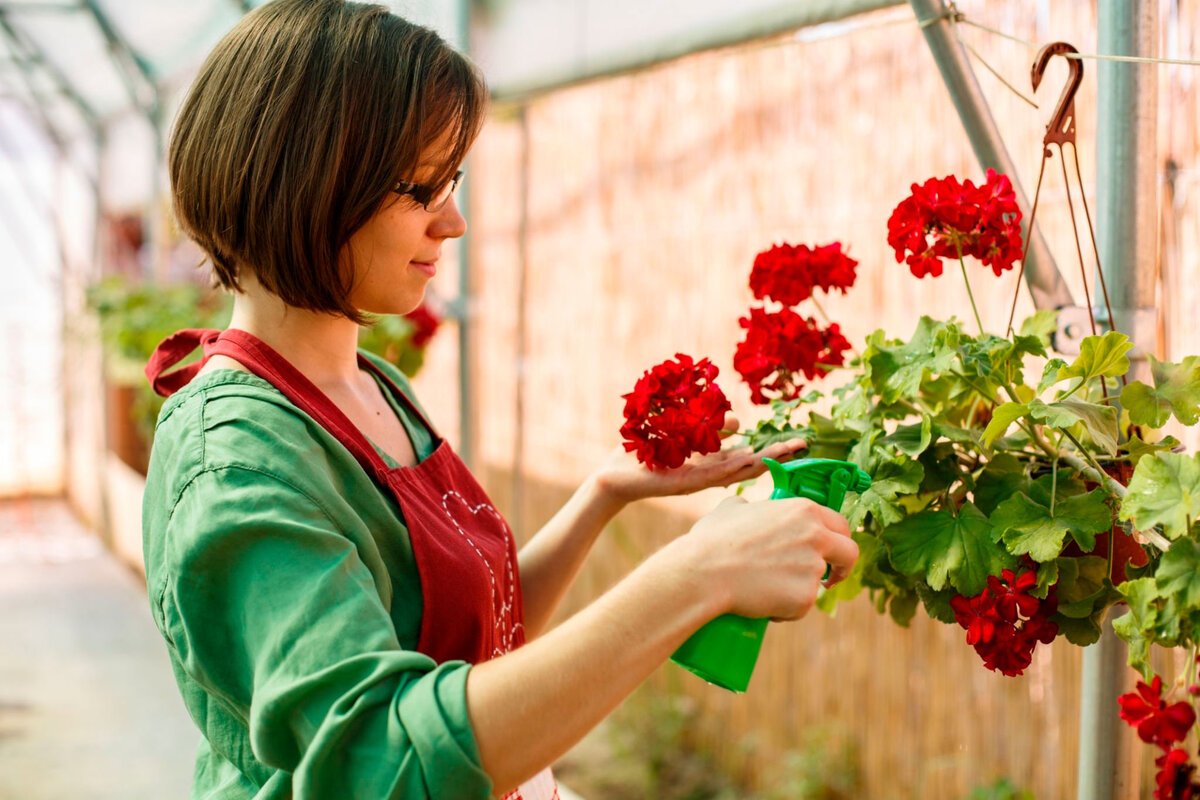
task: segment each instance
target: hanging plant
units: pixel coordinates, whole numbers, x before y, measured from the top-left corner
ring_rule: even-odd
[[[1153,385],[1129,379],[1131,341],[1118,331],[1088,336],[1069,363],[1049,349],[1057,311],[1039,311],[1003,337],[985,331],[975,312],[976,334],[957,321],[922,317],[907,340],[872,332],[862,353],[844,363],[849,347],[835,324],[803,317],[787,304],[816,303],[814,289],[847,291],[853,283],[853,268],[840,258],[814,256],[824,249],[778,245],[758,255],[748,283],[755,296],[778,307],[752,307],[733,361],[755,401],[769,406],[770,416],[743,434],[755,450],[799,435],[810,443],[810,455],[851,461],[873,477],[870,489],[847,497],[843,507],[861,554],[851,574],[817,600],[826,613],[865,592],[878,610],[906,627],[921,606],[931,618],[960,628],[986,668],[1012,677],[1024,673],[1039,646],[1063,637],[1080,647],[1097,642],[1105,616],[1119,603],[1129,609],[1113,626],[1130,647],[1130,662],[1149,681],[1141,704],[1123,701],[1127,721],[1157,732],[1149,741],[1163,748],[1159,778],[1163,798],[1189,797],[1193,767],[1178,746],[1196,718],[1160,697],[1161,682],[1148,663],[1150,645],[1195,649],[1200,637],[1200,458],[1179,453],[1179,441],[1160,430],[1173,418],[1189,426],[1200,420],[1200,356],[1173,363],[1150,359]],[[1009,179],[990,171],[981,186],[951,176],[914,185],[888,222],[895,257],[919,278],[940,276],[945,260],[958,263],[964,280],[995,280],[1021,261],[1020,215]],[[823,395],[809,386],[836,370],[844,376],[827,415],[810,409]],[[686,457],[690,431],[682,424],[662,434]]]

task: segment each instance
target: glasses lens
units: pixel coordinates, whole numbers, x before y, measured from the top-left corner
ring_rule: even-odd
[[[461,179],[463,173],[460,170],[451,180],[444,184],[434,193],[426,207],[427,211],[434,212],[440,211],[445,205],[456,189]]]

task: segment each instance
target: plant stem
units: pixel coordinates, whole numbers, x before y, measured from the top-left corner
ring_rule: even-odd
[[[1081,462],[1087,468],[1078,470],[1106,488],[1112,494],[1123,500],[1128,491],[1101,467],[1099,462],[1092,455],[1070,432],[1065,429],[1061,434],[1068,438],[1082,456],[1087,459],[1087,463]],[[1063,451],[1062,457],[1069,465],[1072,457],[1069,452]]]
[[[1081,379],[1077,384],[1064,394],[1058,398],[1056,402],[1062,402],[1070,397],[1080,388],[1086,383],[1086,379]]]
[[[818,301],[815,294],[812,294],[809,298],[826,324],[831,325],[833,324],[829,316]],[[855,358],[861,356],[851,342],[849,350]]]
[[[1083,476],[1102,485],[1111,494],[1123,500],[1127,494],[1127,488],[1105,473],[1098,463],[1086,450],[1078,440],[1067,431],[1063,429],[1062,434],[1070,439],[1077,449],[1087,458],[1086,462],[1070,452],[1062,451],[1061,456],[1064,461],[1074,468]],[[1161,551],[1166,552],[1170,546],[1170,542],[1163,535],[1152,529],[1138,531],[1147,541]]]
[[[974,390],[978,394],[994,406],[998,405],[998,401],[989,394],[985,388],[981,388],[970,378],[966,375],[957,371],[951,370],[950,374],[962,380]]]
[[[1057,480],[1059,457],[1056,453],[1052,463],[1052,487],[1050,503],[1050,511],[1052,517],[1054,513],[1056,500]]]
[[[955,241],[956,250],[971,306],[981,335],[985,333],[969,281],[968,276],[962,254],[960,242]]]

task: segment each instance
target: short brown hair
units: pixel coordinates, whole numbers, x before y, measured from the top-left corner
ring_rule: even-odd
[[[251,269],[260,283],[291,306],[343,315],[362,324],[364,317],[349,304],[350,276],[338,260],[349,238],[374,215],[399,180],[411,181],[423,150],[446,135],[451,148],[429,185],[449,181],[479,132],[486,111],[487,89],[479,70],[432,31],[393,15],[383,6],[332,0],[275,0],[252,11],[219,42],[202,67],[176,120],[168,155],[174,209],[181,226],[208,253],[218,284],[239,291],[238,269]]]

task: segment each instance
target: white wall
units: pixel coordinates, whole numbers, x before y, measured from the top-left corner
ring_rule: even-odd
[[[0,102],[0,410],[0,496],[31,493],[58,493],[63,490],[64,442],[60,284],[61,270],[52,213],[57,162],[55,152],[22,110],[13,104]]]

